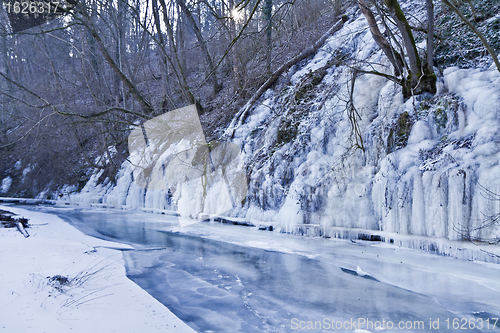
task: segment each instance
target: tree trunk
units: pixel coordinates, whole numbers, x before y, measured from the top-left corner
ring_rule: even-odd
[[[221,87],[217,80],[216,74],[216,70],[211,57],[208,51],[207,45],[197,24],[191,12],[187,7],[184,0],[177,0],[178,5],[180,6],[186,17],[193,31],[202,50],[203,55],[207,63],[208,69],[207,77],[210,77],[213,86],[214,94],[217,94],[221,89]]]
[[[145,114],[150,115],[154,113],[154,109],[151,105],[142,95],[137,89],[135,85],[130,81],[120,69],[117,63],[113,59],[105,47],[103,42],[96,30],[93,26],[91,22],[86,22],[85,18],[82,22],[90,32],[95,40],[100,51],[111,68],[123,83],[129,90],[142,107]],[[88,16],[86,19],[88,20]]]
[[[403,39],[404,44],[409,60],[409,65],[410,69],[409,78],[403,80],[403,94],[406,98],[425,92],[436,93],[436,76],[434,73],[432,68],[422,68],[421,60],[418,53],[413,35],[409,24],[397,0],[384,0],[387,6],[390,14],[395,21]]]
[[[126,5],[122,2],[125,0],[118,0],[117,5],[117,29],[118,31],[117,35],[116,56],[116,60],[117,64],[122,72],[124,71],[125,45],[125,25]],[[115,97],[117,101],[116,105],[119,105],[119,97],[122,87],[120,79],[117,77],[115,84]],[[123,102],[125,99],[125,94],[122,94]]]
[[[158,10],[158,5],[157,0],[153,0],[152,3],[152,9],[154,20],[155,27],[157,32],[157,40],[160,48],[162,49],[161,54],[161,58],[164,70],[165,79],[168,75],[168,63],[166,55],[164,51],[165,51],[165,45],[161,28],[161,23]]]
[[[104,99],[102,95],[104,89],[100,89],[104,80],[102,77],[102,71],[100,62],[97,56],[98,52],[96,46],[96,42],[91,33],[89,29],[87,29],[86,34],[89,48],[90,62],[91,67],[93,71],[92,76],[95,76],[95,80],[91,80],[93,87],[91,88],[95,88],[98,93],[93,93],[94,96],[99,98],[95,98],[96,105],[99,105],[103,99]],[[90,6],[90,20],[95,20],[97,13],[97,6],[95,1],[91,1]]]
[[[433,41],[434,31],[434,15],[433,0],[426,0],[427,17],[428,21],[427,50],[427,63],[428,69],[431,73],[433,70],[434,45]]]
[[[180,79],[178,75],[178,77],[181,88],[188,102],[193,104],[197,104],[196,98],[194,96],[191,92],[187,83],[186,76],[184,72],[184,68],[179,58],[177,48],[174,37],[174,34],[172,26],[168,17],[168,13],[166,5],[165,0],[159,0],[160,3],[163,9],[163,13],[164,23],[167,29],[167,34],[169,38],[170,44],[172,48],[177,66],[179,67],[179,71]]]
[[[168,96],[169,92],[167,87],[169,74],[170,74],[169,69],[169,58],[167,55],[165,42],[163,37],[163,33],[161,27],[161,23],[159,15],[158,2],[157,0],[152,0],[152,9],[155,27],[157,32],[157,36],[156,40],[159,45],[160,51],[161,66],[163,70],[163,74],[161,79],[163,88],[163,92],[166,100]],[[173,70],[177,78],[182,87],[182,85],[176,70],[173,67]],[[185,89],[180,89],[183,91]]]
[[[243,81],[242,72],[239,65],[238,50],[236,46],[233,51],[230,62],[230,66],[232,67],[234,83],[237,88],[241,89]],[[231,18],[229,25],[229,42],[235,38],[237,34],[236,31],[236,24],[234,14],[230,11],[234,10],[234,0],[229,0],[229,14]]]
[[[358,5],[368,22],[373,39],[382,50],[392,64],[394,68],[394,75],[397,76],[402,75],[404,67],[401,56],[389,43],[385,37],[380,31],[377,24],[376,20],[372,12],[369,8],[364,0],[358,0]]]
[[[384,0],[389,10],[390,15],[394,19],[399,30],[402,36],[405,47],[409,60],[410,71],[411,79],[411,85],[413,89],[418,83],[419,78],[421,75],[421,62],[411,30],[409,23],[407,21],[405,16],[396,0]]]
[[[266,22],[266,70],[268,74],[271,74],[272,46],[272,11],[273,1],[271,0],[265,0],[263,15]]]

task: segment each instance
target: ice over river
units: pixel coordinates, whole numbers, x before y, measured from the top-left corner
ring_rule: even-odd
[[[252,228],[203,222],[171,216],[132,211],[36,207],[35,209],[58,215],[88,235],[131,245],[135,249],[123,251],[128,277],[170,309],[175,315],[199,332],[304,332],[311,331],[374,332],[378,331],[453,332],[464,328],[469,332],[492,332],[500,329],[500,290],[500,268],[497,264],[460,260],[397,247],[388,243],[303,237],[259,230]]]

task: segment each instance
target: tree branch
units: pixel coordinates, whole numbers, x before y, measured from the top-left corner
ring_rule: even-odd
[[[266,90],[270,88],[279,77],[286,71],[303,60],[316,53],[330,35],[340,30],[347,19],[344,17],[338,20],[336,24],[331,28],[320,38],[312,45],[284,64],[276,71],[272,75],[263,85],[262,84],[256,92],[243,108],[238,113],[233,119],[228,128],[228,133],[232,131],[230,137],[233,138],[235,133],[236,126],[236,122],[238,122],[238,126],[242,124],[246,114],[253,106]]]
[[[82,10],[80,11],[85,18],[78,18],[82,23],[89,31],[96,42],[101,53],[110,66],[113,71],[125,85],[129,90],[142,107],[146,114],[154,114],[154,109],[150,103],[144,98],[134,85],[126,76],[120,69],[109,53],[105,47],[103,42],[93,25],[87,13]]]
[[[401,57],[398,52],[395,51],[386,39],[379,29],[375,18],[372,12],[368,7],[365,0],[357,0],[359,7],[364,15],[368,22],[373,39],[382,50],[389,60],[394,67],[395,75],[398,76],[403,73],[403,63]]]
[[[468,25],[479,38],[493,59],[498,71],[500,72],[500,63],[497,56],[495,52],[488,42],[479,30],[461,13],[459,9],[450,2],[447,0],[442,0],[442,2],[453,10],[466,25]]]

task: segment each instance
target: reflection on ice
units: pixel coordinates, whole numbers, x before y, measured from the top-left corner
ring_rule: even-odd
[[[366,320],[366,322],[423,323],[425,329],[410,329],[405,331],[432,332],[456,332],[453,327],[446,327],[446,319],[463,318],[479,323],[491,317],[490,328],[468,328],[468,332],[490,332],[494,321],[500,314],[500,270],[499,265],[462,261],[379,244],[299,237],[236,226],[223,226],[206,223],[195,223],[182,228],[176,217],[115,211],[97,213],[84,211],[63,214],[71,219],[73,224],[90,234],[131,244],[138,250],[123,251],[127,264],[127,275],[170,309],[181,319],[200,332],[250,332],[331,331],[325,323]],[[293,329],[293,323],[313,323],[321,321],[322,330]],[[439,330],[430,330],[431,323],[439,319]],[[378,331],[369,327],[357,325],[356,330]],[[348,329],[336,331],[356,331]]]

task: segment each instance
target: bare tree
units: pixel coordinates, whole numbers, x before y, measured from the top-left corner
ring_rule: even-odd
[[[427,91],[435,94],[436,88],[436,79],[432,66],[423,66],[416,46],[411,27],[397,0],[384,0],[385,7],[391,19],[395,24],[402,40],[404,48],[399,46],[397,40],[385,20],[383,12],[380,8],[381,4],[375,1],[379,13],[386,29],[386,34],[390,35],[392,40],[404,54],[399,54],[386,37],[380,32],[374,15],[367,4],[365,0],[357,0],[358,4],[369,24],[372,36],[377,44],[383,51],[393,66],[395,75],[391,77],[386,74],[370,71],[370,73],[382,75],[398,83],[402,86],[404,96],[409,97]],[[408,57],[409,62],[406,74],[403,68],[405,65],[404,56]],[[433,17],[432,6],[431,8],[427,7],[429,15]],[[431,55],[433,52],[433,44],[429,43]],[[396,78],[400,75],[403,75],[402,79]],[[359,69],[357,71],[368,73]]]
[[[428,27],[427,36],[427,61],[428,71],[431,72],[433,71],[434,61],[433,63],[434,53],[434,44],[433,40],[434,36],[434,9],[433,0],[426,0],[426,6]]]
[[[394,68],[394,72],[396,77],[400,76],[403,72],[403,62],[401,56],[390,44],[383,34],[379,30],[377,22],[373,13],[367,5],[365,0],[358,0],[358,4],[363,14],[368,22],[373,39],[382,50],[392,64]]]
[[[213,62],[207,47],[205,40],[202,35],[201,31],[193,17],[192,13],[188,8],[183,0],[176,0],[183,12],[185,14],[190,26],[193,31],[200,46],[202,50],[203,55],[207,63],[208,70],[207,77],[209,77],[211,82],[212,82],[214,94],[218,93],[221,88],[218,82],[216,74],[216,69]]]
[[[263,12],[264,19],[266,23],[266,29],[265,27],[266,33],[266,69],[269,74],[271,73],[272,48],[272,16],[273,0],[265,0]]]
[[[490,231],[500,227],[500,212],[492,215],[484,215],[484,219],[477,221],[473,221],[471,220],[467,221],[466,225],[456,224],[453,225],[453,230],[459,234],[462,239],[473,242],[493,244],[500,244],[500,236],[490,237],[481,236],[482,231]],[[476,184],[479,190],[479,195],[480,195],[487,200],[492,202],[500,200],[500,195],[480,184]]]

